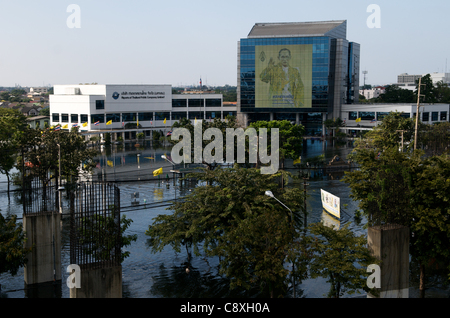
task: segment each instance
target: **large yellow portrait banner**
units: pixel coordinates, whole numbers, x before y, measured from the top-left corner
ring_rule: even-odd
[[[311,108],[312,76],[312,45],[275,45],[271,46],[255,46],[255,107],[264,108]]]

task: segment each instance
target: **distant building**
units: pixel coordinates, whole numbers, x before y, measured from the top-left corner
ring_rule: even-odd
[[[417,104],[411,103],[390,103],[386,104],[362,104],[344,105],[342,108],[342,118],[345,122],[347,128],[345,129],[360,127],[373,127],[383,120],[383,118],[391,112],[403,112],[403,116],[406,118],[412,118],[416,116]],[[439,122],[448,122],[449,120],[450,104],[421,104],[419,111],[419,119],[426,124],[431,124]],[[362,119],[358,122],[356,122],[357,119]]]
[[[382,86],[378,86],[371,89],[359,90],[359,94],[362,95],[368,100],[370,99],[379,97],[380,95],[385,93],[385,87]]]
[[[450,73],[441,73],[436,72],[432,73],[429,73],[421,75],[410,75],[406,73],[405,73],[398,75],[397,83],[392,84],[404,89],[406,89],[414,91],[417,89],[417,81],[421,78],[428,74],[430,74],[430,76],[434,85],[441,81],[446,85],[450,85]]]
[[[48,88],[46,87],[30,87],[30,93],[41,94],[49,93],[48,92]]]
[[[359,98],[360,44],[347,41],[347,20],[334,21],[282,23],[255,23],[246,38],[239,39],[238,46],[237,102],[238,120],[245,125],[258,120],[285,120],[304,125],[308,135],[320,135],[324,128],[323,123],[327,118],[341,118],[341,105],[357,102]]]

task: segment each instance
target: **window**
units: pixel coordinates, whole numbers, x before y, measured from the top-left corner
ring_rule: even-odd
[[[136,121],[136,113],[122,113],[122,121],[125,122],[129,122]]]
[[[432,121],[438,121],[439,116],[439,112],[432,112]]]
[[[69,121],[69,115],[67,114],[62,114],[61,117],[61,122],[64,123],[68,123]]]
[[[447,113],[446,111],[442,111],[440,114],[440,120],[443,121],[447,121]]]
[[[223,113],[223,117],[224,119],[228,116],[236,116],[237,112],[235,111],[224,111]]]
[[[172,102],[172,107],[187,107],[187,100],[185,99],[173,99]]]
[[[221,107],[221,99],[206,99],[206,107]]]
[[[155,115],[155,120],[162,120],[167,119],[165,120],[170,120],[170,112],[156,112]]]
[[[188,103],[188,107],[203,107],[204,105],[204,100],[202,99],[189,99]]]
[[[381,121],[390,113],[386,112],[377,112],[377,120],[379,121]]]
[[[422,115],[422,121],[424,122],[428,122],[429,120],[429,112],[424,112]]]
[[[95,114],[91,115],[91,123],[93,124],[97,122],[102,123],[106,122],[103,120],[105,119],[103,114]]]
[[[80,122],[83,123],[84,123],[88,122],[88,115],[86,114],[81,114],[80,117]]]
[[[409,113],[401,113],[401,115],[399,115],[403,118],[409,119],[411,114]],[[415,114],[414,115],[415,117]]]
[[[362,120],[370,120],[375,119],[375,112],[359,112],[359,116],[361,119]]]
[[[101,110],[104,109],[104,100],[96,100],[96,108],[97,110]]]
[[[192,111],[190,112],[189,113],[189,119],[203,119],[203,112],[199,111],[200,112]]]
[[[357,113],[358,112],[349,112],[349,120],[356,120],[358,118]]]
[[[111,114],[106,114],[106,122],[110,121],[111,119],[112,121],[113,122],[120,122],[120,113],[113,113]]]
[[[139,113],[138,115],[139,121],[152,121],[153,119],[153,113],[151,112],[147,112],[143,113]]]
[[[187,113],[185,112],[172,112],[172,120],[181,120],[183,118],[187,118]]]
[[[220,111],[207,111],[206,114],[206,119],[212,119],[212,120],[216,118],[220,119]]]
[[[71,114],[71,123],[78,123],[78,114]]]
[[[52,121],[55,122],[59,122],[60,120],[59,114],[57,113],[53,113],[52,116]]]

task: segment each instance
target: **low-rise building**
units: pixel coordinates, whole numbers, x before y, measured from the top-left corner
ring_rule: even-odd
[[[75,125],[79,126],[82,132],[110,132],[122,134],[131,123],[150,136],[151,130],[169,130],[175,121],[185,118],[192,120],[204,120],[225,119],[227,115],[236,115],[236,106],[224,106],[222,94],[172,94],[172,85],[54,85],[54,94],[50,95],[50,109],[51,125],[61,124],[68,129]],[[123,139],[128,139],[125,133]],[[134,134],[130,134],[131,139]]]

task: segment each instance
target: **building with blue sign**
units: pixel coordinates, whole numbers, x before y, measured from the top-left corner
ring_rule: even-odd
[[[347,24],[346,20],[336,21],[292,23],[256,23],[247,37],[238,41],[238,95],[237,104],[238,120],[245,125],[260,120],[288,120],[304,125],[309,135],[322,135],[324,120],[341,117],[342,105],[358,102],[359,92],[359,73],[360,45],[346,40]]]

